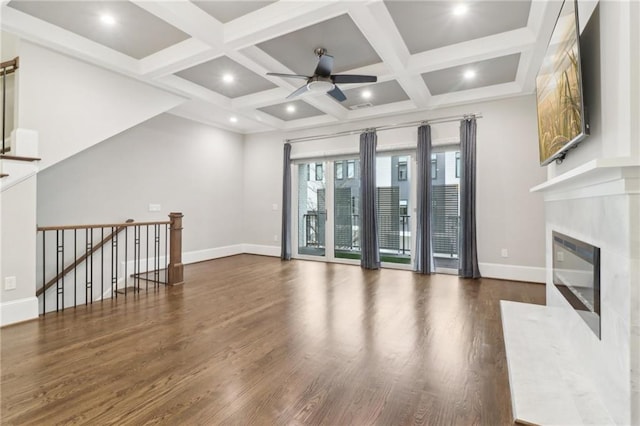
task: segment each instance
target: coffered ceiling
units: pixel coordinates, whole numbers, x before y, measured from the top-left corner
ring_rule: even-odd
[[[473,0],[437,1],[422,0],[298,1],[218,1],[160,0],[116,1],[0,0],[2,29],[39,44],[184,96],[188,100],[171,112],[239,132],[253,132],[277,129],[295,129],[443,107],[532,93],[535,80],[560,4],[554,0],[513,0],[495,1]],[[312,75],[318,61],[313,51],[322,46],[334,57],[334,73],[369,74],[378,76],[378,83],[340,85],[348,99],[341,103],[322,93],[310,93],[287,101],[287,95],[303,84],[304,80],[267,76],[267,72]]]

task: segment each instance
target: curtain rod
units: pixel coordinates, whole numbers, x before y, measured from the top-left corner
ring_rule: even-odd
[[[309,141],[325,139],[339,136],[343,136],[355,134],[359,134],[366,131],[379,131],[411,127],[418,125],[431,124],[435,124],[458,121],[470,118],[483,118],[482,113],[469,113],[469,114],[450,116],[436,118],[429,120],[423,120],[375,127],[371,127],[333,133],[288,139],[285,139],[285,142],[292,143],[305,142]]]

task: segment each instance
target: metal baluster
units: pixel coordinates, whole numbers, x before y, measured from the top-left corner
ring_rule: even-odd
[[[115,227],[112,227],[111,229],[113,237],[112,240],[112,247],[111,270],[111,277],[112,299],[114,296],[117,300],[118,293],[117,292],[117,272],[118,268],[117,267],[118,241],[118,237],[115,233]],[[115,275],[113,274],[115,270]]]
[[[138,291],[140,291],[140,228],[136,225],[134,228],[134,256],[135,260],[134,265],[134,284]]]
[[[88,260],[85,260],[85,306],[89,303],[90,298],[92,304],[93,298],[92,292],[93,276],[93,253],[91,253]],[[93,235],[93,229],[85,228],[85,244],[86,252],[90,253],[92,249]],[[89,269],[91,270],[89,275]]]
[[[100,298],[101,302],[103,300],[104,292],[103,283],[104,285],[104,247],[100,249],[101,253],[101,291]],[[104,227],[102,227],[101,230],[101,241],[104,241]]]
[[[77,305],[77,296],[76,292],[77,284],[77,266],[79,265],[75,265],[73,269],[74,269],[74,284],[73,288],[74,300],[74,309]],[[76,260],[78,259],[77,252],[77,229],[73,229],[74,241],[74,258],[73,263],[75,264]]]
[[[160,265],[159,261],[160,251],[160,229],[158,224],[154,224],[154,250],[155,254],[154,263],[154,283],[159,286],[159,269]]]
[[[169,225],[165,224],[165,283],[163,284],[167,285],[168,283],[168,263],[169,259],[168,248],[168,226]]]
[[[124,256],[124,292],[125,296],[127,295],[128,273],[127,271],[128,267],[128,227],[125,227],[125,244],[124,251],[125,249]]]
[[[43,291],[42,295],[43,297],[43,317],[46,313],[46,291],[45,287],[46,281],[46,239],[45,234],[46,236],[46,231],[42,230],[43,239],[42,237],[43,244],[42,255],[42,271]]]
[[[146,283],[146,290],[148,290],[149,276],[149,225],[146,225],[146,267],[145,271]]]
[[[3,94],[2,103],[2,107],[3,112],[2,117],[2,152],[4,155],[6,149],[5,144],[5,130],[6,108],[6,67],[2,69],[2,75],[3,85],[2,90]]]

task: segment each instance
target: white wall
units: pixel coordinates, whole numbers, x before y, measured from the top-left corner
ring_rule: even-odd
[[[251,244],[277,247],[279,242],[274,242],[274,235],[280,235],[281,212],[282,146],[285,139],[306,135],[322,134],[345,130],[474,112],[481,112],[484,117],[478,120],[477,149],[478,182],[477,191],[478,245],[479,260],[487,276],[544,281],[544,221],[542,195],[529,193],[530,188],[544,181],[546,171],[538,165],[537,137],[535,102],[533,95],[504,100],[368,121],[360,123],[287,133],[272,132],[245,136],[244,242]],[[358,153],[358,135],[330,139],[292,144],[292,157],[300,156],[327,155],[350,152]],[[378,149],[415,147],[417,131],[414,127],[378,132]],[[435,124],[432,129],[434,143],[459,139],[458,124]],[[501,248],[508,248],[509,258],[501,258]],[[272,211],[272,204],[278,204],[278,211]]]
[[[183,102],[182,98],[127,77],[97,67],[21,40],[19,48],[20,60],[18,122],[18,127],[36,130],[40,135],[40,168],[44,169],[76,153],[156,115],[169,110]]]
[[[640,39],[638,27],[640,20],[640,6],[639,2],[601,1],[595,10],[591,2],[580,8],[582,27],[590,16],[599,26],[599,33],[583,54],[595,56],[595,60],[587,63],[582,72],[593,79],[585,87],[586,97],[590,99],[591,135],[569,154],[562,164],[549,166],[549,178],[564,176],[549,183],[546,213],[547,229],[547,268],[552,269],[551,231],[556,230],[601,248],[600,292],[601,302],[601,337],[596,337],[555,287],[549,271],[547,283],[547,305],[552,307],[558,328],[575,353],[580,355],[578,362],[584,366],[584,376],[592,383],[617,424],[640,424],[640,262],[640,249],[638,227],[640,220],[640,196],[637,191],[640,144],[638,130],[640,95],[640,80],[639,75]],[[571,181],[570,176],[580,171],[576,168],[594,160],[622,158],[621,165],[635,160],[635,173],[631,167],[609,175],[592,172],[595,177],[577,175],[571,191],[565,188],[554,189],[553,182]],[[582,31],[583,40],[590,33]]]
[[[241,135],[217,129],[169,114],[162,114],[69,158],[43,171],[38,174],[38,198],[37,219],[40,226],[55,225],[120,222],[132,217],[135,221],[166,220],[169,212],[176,211],[184,213],[183,252],[191,252],[242,244],[243,176],[243,144]],[[147,211],[149,203],[161,205],[161,211],[156,213]]]
[[[37,300],[35,296],[35,282],[36,232],[35,228],[36,176],[34,175],[0,193],[0,213],[1,243],[0,276],[3,280],[0,284],[0,326],[37,317]],[[12,290],[5,290],[5,281],[6,277],[14,277],[16,281],[16,288]]]

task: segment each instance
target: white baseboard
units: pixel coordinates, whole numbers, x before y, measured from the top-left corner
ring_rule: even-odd
[[[5,326],[11,324],[33,319],[38,317],[38,298],[34,297],[28,297],[0,304],[0,326]]]
[[[262,255],[267,256],[280,257],[281,253],[281,246],[272,246],[249,244],[243,244],[243,253],[249,254]]]
[[[542,283],[546,283],[546,270],[542,267],[530,267],[526,266],[510,265],[487,263],[479,263],[480,273],[483,278],[492,278],[518,281]]]
[[[243,253],[243,245],[241,244],[219,247],[196,251],[184,252],[182,258],[184,264],[188,264],[224,257],[235,255]]]

